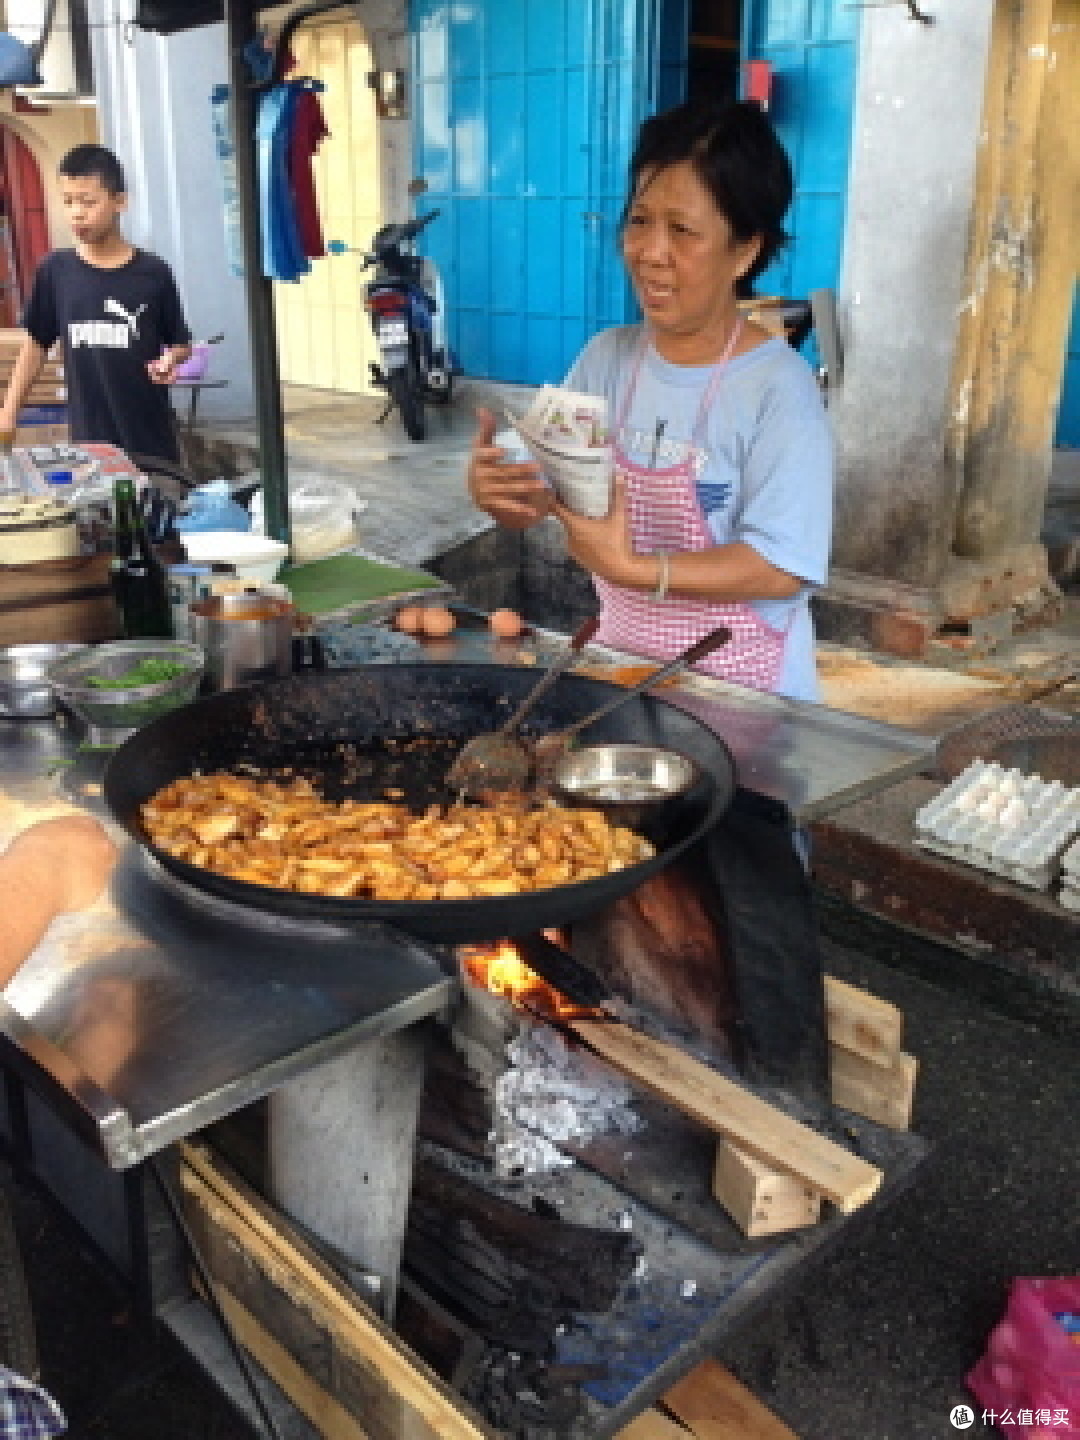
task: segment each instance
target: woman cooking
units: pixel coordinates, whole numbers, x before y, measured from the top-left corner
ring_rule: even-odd
[[[600,644],[657,658],[669,658],[720,624],[732,631],[730,643],[701,662],[700,669],[738,683],[803,699],[818,699],[809,595],[826,580],[832,520],[833,455],[829,428],[813,374],[806,362],[783,341],[741,317],[737,304],[783,243],[782,221],[792,196],[791,166],[768,121],[756,104],[740,102],[715,111],[683,106],[645,121],[631,162],[630,195],[622,220],[622,252],[643,316],[643,324],[602,331],[585,347],[565,381],[567,389],[606,397],[614,447],[615,485],[607,517],[587,519],[559,504],[534,465],[508,463],[494,441],[495,419],[483,410],[468,471],[473,501],[506,527],[523,529],[554,513],[565,528],[569,553],[591,572],[601,605]]]

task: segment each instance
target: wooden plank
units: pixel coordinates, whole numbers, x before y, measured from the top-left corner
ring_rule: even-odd
[[[217,1296],[239,1342],[278,1386],[325,1440],[368,1440],[367,1433],[336,1399],[320,1386],[286,1349],[277,1342],[227,1289],[218,1286]]]
[[[347,1328],[298,1282],[293,1272],[262,1243],[226,1203],[214,1195],[188,1168],[181,1171],[184,1204],[190,1228],[218,1292],[227,1292],[318,1387],[327,1392],[372,1440],[436,1440],[435,1432],[406,1407],[403,1397],[395,1393],[352,1343]]]
[[[639,1415],[618,1433],[614,1440],[693,1440],[686,1429],[657,1410],[648,1410]]]
[[[826,974],[824,978],[828,1041],[884,1067],[894,1064],[901,1051],[903,1036],[903,1014],[896,1006],[866,991]]]
[[[838,1047],[830,1047],[830,1055],[832,1099],[834,1104],[862,1115],[881,1125],[904,1131],[910,1128],[918,1066],[917,1058],[903,1051],[891,1067],[885,1067]]]
[[[851,1213],[874,1196],[883,1178],[880,1170],[805,1126],[684,1052],[624,1025],[584,1020],[573,1020],[571,1028],[599,1054],[617,1068],[769,1166],[796,1177],[837,1206],[844,1213]]]
[[[712,1192],[744,1234],[752,1238],[781,1233],[816,1223],[820,1216],[820,1196],[797,1179],[771,1168],[728,1141],[719,1139],[716,1146]]]
[[[726,1369],[710,1358],[702,1362],[687,1376],[664,1395],[662,1403],[691,1433],[696,1440],[798,1440],[793,1431],[769,1410]]]
[[[201,1189],[202,1203],[218,1201],[220,1218],[237,1241],[287,1273],[293,1285],[323,1307],[336,1332],[390,1392],[398,1396],[428,1431],[444,1440],[493,1440],[493,1432],[463,1407],[463,1403],[396,1336],[371,1313],[325,1263],[293,1233],[284,1218],[251,1193],[198,1146],[183,1145],[182,1185],[189,1191]]]

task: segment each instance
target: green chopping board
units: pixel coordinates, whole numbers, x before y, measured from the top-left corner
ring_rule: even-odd
[[[420,590],[446,588],[444,582],[425,572],[406,569],[353,554],[342,554],[282,569],[277,582],[287,586],[299,611],[316,616]]]

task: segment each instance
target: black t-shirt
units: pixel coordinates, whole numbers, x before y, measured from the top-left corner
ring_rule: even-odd
[[[166,346],[191,343],[173,273],[161,258],[137,249],[128,263],[113,269],[90,265],[70,248],[49,253],[38,269],[21,323],[30,335],[46,351],[60,338],[63,342],[70,431],[73,441],[115,444],[132,455],[178,459],[176,430],[167,387],[152,383],[145,368]]]

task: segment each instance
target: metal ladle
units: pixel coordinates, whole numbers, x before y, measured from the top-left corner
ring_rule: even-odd
[[[582,623],[572,637],[566,649],[560,652],[544,675],[499,730],[476,736],[469,740],[458,755],[447,773],[447,782],[460,796],[485,789],[500,790],[525,789],[534,765],[532,751],[516,733],[523,719],[592,638],[599,627],[599,618],[594,616]]]
[[[549,774],[569,743],[578,733],[614,711],[633,698],[654,688],[670,677],[680,673],[730,641],[731,631],[721,625],[663,666],[647,675],[632,687],[624,691],[585,717],[555,732],[540,738],[533,747],[533,764],[539,775]]]

